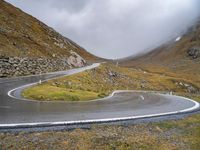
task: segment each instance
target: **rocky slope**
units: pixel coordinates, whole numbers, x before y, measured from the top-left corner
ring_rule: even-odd
[[[0,2],[0,77],[16,76],[34,74],[52,71],[56,71],[70,68],[75,67],[80,67],[85,65],[87,61],[91,62],[99,58],[92,55],[79,46],[75,43],[69,39],[64,37],[58,33],[53,29],[49,27],[35,18],[21,11],[21,10],[2,0]]]

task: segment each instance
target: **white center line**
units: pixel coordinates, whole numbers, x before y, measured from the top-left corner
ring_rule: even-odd
[[[144,96],[140,95],[140,97],[143,101],[144,100]]]
[[[12,108],[9,106],[0,106],[0,108],[8,109]]]

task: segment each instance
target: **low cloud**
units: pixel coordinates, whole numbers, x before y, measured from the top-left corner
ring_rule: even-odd
[[[54,28],[66,37],[70,38],[85,48],[90,52],[101,57],[112,58],[120,58],[145,52],[173,38],[177,37],[182,33],[196,21],[200,14],[200,0],[130,0],[70,0],[28,0],[24,1],[16,0],[6,0],[9,2],[20,8],[30,14],[38,18],[50,26]]]

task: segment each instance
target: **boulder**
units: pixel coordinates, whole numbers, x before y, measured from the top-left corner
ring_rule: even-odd
[[[108,70],[108,73],[109,77],[117,77],[119,75],[115,72],[110,71],[112,70]]]
[[[194,59],[196,59],[200,57],[200,47],[195,47],[191,48],[187,51],[188,55],[189,56],[193,58]]]
[[[76,67],[83,67],[86,63],[86,61],[79,55],[75,52],[74,51],[70,51],[71,56],[67,59],[67,63],[71,66]]]
[[[187,88],[187,92],[192,93],[197,93],[197,90],[192,86],[188,86]]]

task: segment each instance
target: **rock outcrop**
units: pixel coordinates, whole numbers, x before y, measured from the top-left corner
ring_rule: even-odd
[[[188,55],[194,59],[196,59],[200,57],[200,47],[195,47],[191,48],[187,51]]]
[[[74,51],[70,51],[71,55],[68,59],[67,61],[70,66],[78,67],[82,67],[85,63],[86,65],[86,61],[79,55],[75,52]]]
[[[66,70],[70,68],[77,67],[82,67],[86,65],[86,61],[80,56],[79,55],[74,53],[68,58],[55,59],[39,58],[30,58],[26,57],[24,58],[16,57],[12,57],[0,56],[0,78],[6,77],[19,76],[31,75],[44,73],[56,71]]]
[[[176,85],[180,87],[185,89],[185,91],[191,94],[198,94],[200,91],[198,88],[193,86],[193,85],[186,83],[180,82],[176,82]]]

